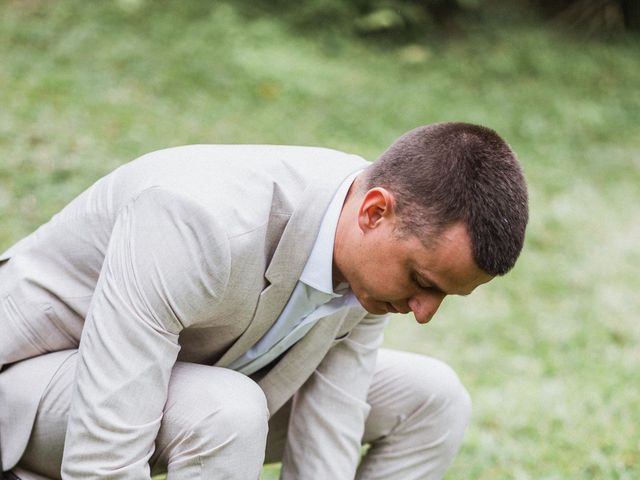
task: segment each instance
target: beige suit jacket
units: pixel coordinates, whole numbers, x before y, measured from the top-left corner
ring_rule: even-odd
[[[171,369],[176,359],[225,367],[252,346],[277,319],[297,281],[314,242],[323,215],[339,184],[351,173],[366,166],[364,159],[332,150],[306,147],[193,145],[154,152],[125,165],[98,181],[39,229],[0,256],[0,361],[0,412],[0,438],[5,469],[15,465],[25,448],[42,391],[71,348],[79,348],[79,362],[65,445],[65,464],[77,478],[97,478],[100,471],[119,472],[114,478],[144,478],[162,414]],[[385,320],[356,307],[324,319],[282,357],[254,376],[265,393],[271,414],[296,394],[282,474],[286,478],[353,478],[368,406],[365,401]],[[21,360],[35,356],[37,374],[25,379],[21,372]]]

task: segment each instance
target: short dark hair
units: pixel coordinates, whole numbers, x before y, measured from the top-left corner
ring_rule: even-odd
[[[522,249],[528,216],[528,198],[526,184],[519,162],[508,144],[494,131],[486,127],[465,123],[451,122],[423,126],[410,131],[398,139],[367,170],[364,183],[367,190],[376,186],[385,188],[393,193],[400,222],[401,233],[422,234],[426,245],[448,226],[461,221],[465,225],[471,240],[473,258],[478,267],[490,275],[503,275],[513,267]],[[406,214],[412,211],[420,212],[414,215]]]

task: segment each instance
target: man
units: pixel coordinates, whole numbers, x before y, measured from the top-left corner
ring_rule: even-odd
[[[526,186],[515,155],[495,131],[459,122],[419,127],[400,138],[372,165],[355,156],[320,148],[261,146],[186,146],[150,153],[102,178],[47,223],[0,256],[0,365],[0,442],[4,467],[54,478],[139,479],[167,470],[169,479],[203,478],[256,479],[264,461],[281,460],[284,479],[440,479],[460,445],[469,415],[469,398],[453,372],[442,363],[422,356],[379,349],[387,313],[413,313],[420,324],[429,321],[446,295],[465,295],[513,266],[522,247],[527,217]],[[358,466],[362,442],[371,446]]]

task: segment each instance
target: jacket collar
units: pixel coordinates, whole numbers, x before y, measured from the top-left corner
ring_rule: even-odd
[[[217,366],[226,367],[238,358],[262,337],[278,318],[290,296],[302,272],[307,259],[314,244],[324,214],[338,188],[346,178],[362,168],[362,164],[346,163],[344,166],[326,174],[323,178],[311,182],[304,192],[298,206],[293,212],[287,224],[265,273],[267,287],[261,292],[252,322],[244,332],[216,363]],[[313,338],[320,337],[314,333],[317,329],[313,328],[306,336]],[[333,337],[327,337],[326,341],[330,343]]]

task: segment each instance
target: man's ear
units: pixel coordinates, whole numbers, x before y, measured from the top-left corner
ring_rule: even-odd
[[[360,229],[364,232],[376,228],[384,221],[389,221],[393,219],[395,215],[395,199],[392,193],[387,189],[380,187],[374,187],[366,192],[361,200],[358,212],[358,224]]]

